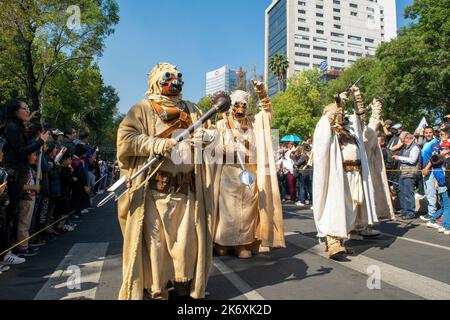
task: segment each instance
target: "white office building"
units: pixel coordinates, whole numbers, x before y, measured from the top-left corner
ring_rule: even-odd
[[[328,70],[341,71],[361,57],[374,55],[379,44],[383,41],[387,41],[395,37],[397,33],[396,4],[394,0],[274,0],[266,10],[266,39],[265,78],[268,83],[270,96],[277,93],[278,87],[276,78],[269,70],[269,62],[276,53],[283,53],[289,61],[288,77],[304,69],[318,67],[322,62],[327,61]]]
[[[240,79],[239,77],[240,71],[236,70],[231,70],[228,66],[224,66],[220,68],[207,73],[206,76],[206,95],[209,95],[219,91],[224,91],[229,93],[237,89]]]

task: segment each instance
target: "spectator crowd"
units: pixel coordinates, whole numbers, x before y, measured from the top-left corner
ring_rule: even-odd
[[[413,134],[403,130],[402,124],[394,124],[389,120],[382,122],[382,129],[378,134],[378,141],[383,155],[393,202],[397,215],[403,219],[408,220],[419,218],[426,222],[427,227],[436,229],[437,231],[446,235],[450,235],[450,115],[446,115],[440,126],[434,127],[428,126],[418,129]],[[277,171],[282,201],[293,203],[301,207],[310,204],[312,209],[312,190],[313,164],[311,160],[312,139],[308,138],[304,144],[287,143],[281,144],[278,156]],[[423,212],[423,215],[418,216],[419,212]]]
[[[9,266],[25,263],[27,257],[38,255],[40,247],[75,229],[85,215],[93,208],[91,200],[95,194],[102,193],[116,178],[118,171],[116,166],[99,158],[99,147],[92,147],[88,144],[89,133],[85,131],[77,132],[76,128],[68,128],[62,131],[34,121],[36,113],[30,113],[25,99],[18,98],[7,102],[2,110],[0,125],[0,274],[9,270]]]

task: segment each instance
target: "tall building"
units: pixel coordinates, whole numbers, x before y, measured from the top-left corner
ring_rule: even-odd
[[[240,70],[231,70],[228,66],[224,66],[220,68],[207,73],[206,76],[206,95],[212,94],[218,91],[222,91],[229,92],[236,90],[239,85],[240,79]],[[245,77],[243,81],[245,84]]]
[[[360,57],[374,55],[379,44],[395,37],[397,33],[396,5],[395,0],[273,0],[266,10],[266,43],[265,66],[265,78],[268,84],[269,95],[277,94],[278,88],[277,80],[269,68],[269,62],[276,53],[283,53],[289,61],[288,77],[304,69],[318,67],[325,61],[324,65],[331,71],[341,71],[353,63]]]

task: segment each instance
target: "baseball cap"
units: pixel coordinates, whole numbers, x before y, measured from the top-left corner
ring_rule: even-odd
[[[396,124],[391,128],[397,130],[402,128],[402,124]]]
[[[386,126],[391,126],[392,125],[392,121],[391,120],[387,120],[384,122]]]

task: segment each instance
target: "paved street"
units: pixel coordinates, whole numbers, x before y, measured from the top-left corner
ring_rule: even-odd
[[[384,235],[376,240],[348,243],[355,248],[355,254],[342,261],[331,261],[323,254],[323,244],[319,244],[315,238],[315,229],[311,210],[285,205],[284,210],[287,248],[260,255],[250,260],[239,260],[234,257],[214,258],[214,268],[210,277],[208,290],[211,294],[207,299],[287,299],[291,300],[312,299],[450,299],[450,274],[447,269],[450,264],[450,238],[425,227],[418,220],[412,223],[400,222],[384,223],[377,227]],[[28,259],[27,263],[17,266],[0,276],[0,299],[89,299],[116,300],[121,281],[121,256],[122,240],[114,206],[111,202],[107,207],[90,212],[75,231],[59,238],[46,246],[42,247],[39,255]],[[369,289],[371,283],[376,283],[367,274],[369,270],[379,270],[381,278],[380,289]],[[73,284],[72,278],[77,272],[78,266],[81,276],[81,288],[68,288],[67,284]]]

